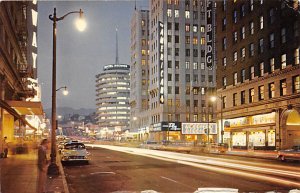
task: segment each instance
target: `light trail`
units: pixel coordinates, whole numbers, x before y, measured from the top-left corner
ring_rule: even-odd
[[[228,163],[228,160],[224,159],[214,158],[203,156],[182,154],[173,152],[160,151],[156,150],[147,150],[135,148],[121,147],[116,146],[100,145],[88,145],[117,151],[127,153],[149,157],[166,161],[174,162],[199,168],[206,170],[227,174],[250,178],[272,183],[280,184],[289,187],[295,187],[300,188],[300,174],[299,169],[295,167],[281,167],[281,169],[276,169],[254,166],[245,165],[250,163],[244,161],[237,163]],[[294,171],[287,171],[287,168]],[[289,177],[291,179],[285,179]]]

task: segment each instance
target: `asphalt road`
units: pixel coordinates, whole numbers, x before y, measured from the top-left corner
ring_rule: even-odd
[[[206,160],[205,162],[197,163],[193,160],[189,161],[171,161],[167,158],[152,155],[147,157],[123,152],[114,151],[107,149],[95,148],[89,150],[92,155],[92,159],[88,165],[77,164],[69,164],[64,166],[64,169],[70,193],[95,193],[118,192],[140,192],[146,190],[154,190],[158,192],[174,193],[179,192],[194,192],[199,188],[213,187],[218,188],[234,188],[239,190],[239,192],[266,192],[270,191],[285,192],[295,188],[294,184],[290,184],[280,181],[286,179],[290,179],[298,182],[300,175],[297,177],[299,169],[299,165],[294,163],[281,165],[281,163],[269,160],[265,160],[246,158],[240,158],[235,156],[219,157],[215,159],[214,157],[201,157],[201,160]],[[175,153],[178,156],[187,157],[192,160],[192,155],[182,154]],[[264,165],[266,169],[261,169]]]

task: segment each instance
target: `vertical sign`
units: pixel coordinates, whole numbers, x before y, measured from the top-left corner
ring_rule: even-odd
[[[207,2],[207,28],[206,33],[207,45],[206,54],[206,64],[208,68],[212,69],[213,65],[213,60],[212,56],[213,50],[213,27],[212,29],[213,13],[212,11],[213,3],[209,0]]]
[[[159,36],[159,64],[160,68],[159,83],[159,100],[162,105],[164,102],[164,24],[161,22],[159,22],[159,30],[158,28]]]

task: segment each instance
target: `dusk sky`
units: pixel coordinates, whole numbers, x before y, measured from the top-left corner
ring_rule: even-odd
[[[57,88],[63,86],[67,86],[69,91],[69,96],[63,96],[61,92],[57,93],[57,107],[88,108],[96,108],[95,75],[101,72],[104,65],[114,63],[115,61],[115,28],[118,27],[119,51],[119,63],[130,64],[130,22],[134,9],[134,1],[66,1],[62,2],[54,1],[38,1],[38,8],[39,15],[38,26],[38,74],[39,82],[42,86],[42,100],[44,109],[51,108],[52,64],[52,21],[48,18],[50,14],[53,14],[53,8],[56,7],[58,18],[71,11],[77,11],[81,8],[84,12],[84,15],[87,22],[87,29],[83,32],[79,32],[75,27],[74,23],[78,15],[74,14],[70,15],[63,20],[58,22],[57,27]],[[148,0],[139,0],[137,3],[137,8],[148,8]]]

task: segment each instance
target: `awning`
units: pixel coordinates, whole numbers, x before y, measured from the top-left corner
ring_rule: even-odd
[[[43,111],[41,102],[37,102],[23,101],[6,101],[7,104],[12,108],[20,115],[43,115]]]
[[[16,118],[20,120],[26,125],[28,125],[31,129],[36,130],[38,130],[30,124],[22,115],[43,115],[42,106],[41,107],[41,102],[37,102],[19,101],[8,101],[0,100],[0,107],[4,108],[5,110]],[[35,111],[38,114],[34,114]]]

